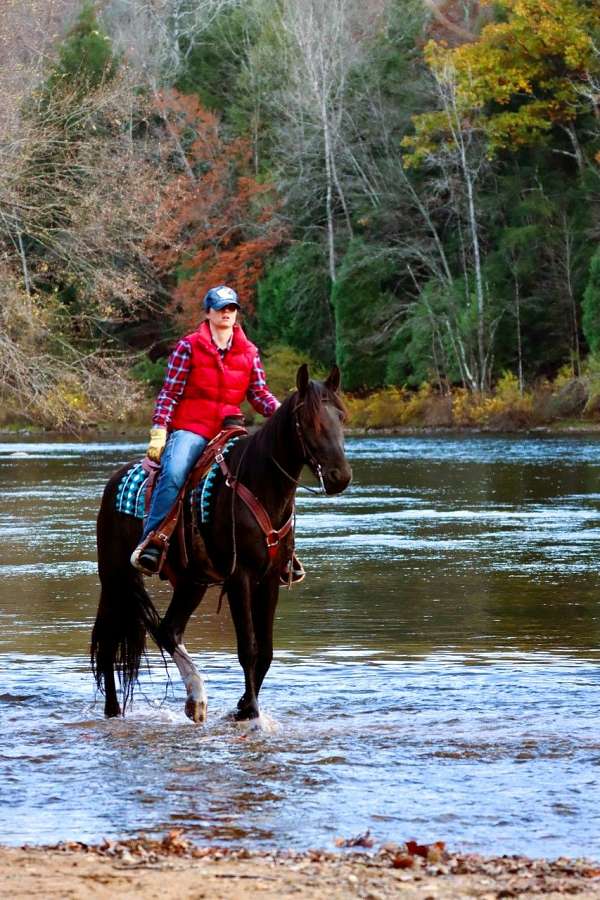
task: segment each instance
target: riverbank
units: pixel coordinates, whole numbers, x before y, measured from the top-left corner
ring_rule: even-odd
[[[600,431],[600,373],[574,379],[570,373],[562,372],[552,382],[542,381],[522,393],[514,376],[506,372],[490,393],[474,393],[462,388],[454,388],[451,393],[442,393],[426,382],[417,390],[395,387],[384,388],[365,395],[343,395],[348,414],[347,429],[349,434],[479,433],[540,433],[569,432],[592,433]],[[115,420],[99,419],[90,411],[72,419],[56,432],[44,421],[30,421],[14,408],[7,406],[0,415],[0,435],[39,435],[91,439],[95,437],[138,434],[145,441],[154,408],[154,393],[140,398],[134,407]],[[283,399],[288,393],[286,386],[294,381],[293,372],[288,372],[284,380],[276,374],[276,395]],[[260,424],[261,420],[247,403],[242,408],[250,429]]]
[[[233,900],[241,897],[292,898],[319,900],[358,897],[368,900],[383,900],[393,897],[451,900],[472,896],[482,900],[537,895],[555,899],[567,894],[581,898],[597,898],[600,894],[600,864],[584,860],[535,860],[524,857],[485,857],[474,854],[448,853],[443,844],[419,845],[412,841],[402,845],[388,844],[377,849],[360,847],[371,842],[367,834],[346,842],[347,847],[337,852],[253,852],[248,850],[195,846],[176,829],[161,840],[135,839],[92,846],[74,842],[50,847],[0,848],[0,880],[3,896],[26,899],[33,896],[90,898],[139,897],[172,900],[183,898],[210,898],[214,900]],[[346,848],[358,843],[359,847],[350,851]]]
[[[402,425],[375,427],[345,427],[345,434],[350,437],[381,436],[437,435],[464,436],[475,434],[563,435],[572,435],[600,434],[600,422],[585,420],[568,419],[550,424],[517,428],[505,428],[477,425],[447,426],[415,425]],[[0,441],[16,441],[36,438],[44,442],[50,441],[63,442],[129,441],[143,443],[148,439],[148,424],[116,428],[111,425],[68,431],[51,430],[39,426],[16,424],[0,426]],[[256,430],[256,426],[248,425],[250,433]]]

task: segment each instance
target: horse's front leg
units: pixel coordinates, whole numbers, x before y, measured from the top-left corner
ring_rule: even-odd
[[[274,620],[278,599],[280,583],[279,578],[279,570],[274,570],[257,586],[252,598],[252,614],[257,645],[257,657],[255,671],[255,683],[257,696],[271,664],[273,656],[273,630]]]
[[[256,667],[258,652],[253,620],[250,581],[247,575],[237,573],[229,579],[227,586],[227,594],[237,639],[238,658],[244,672],[245,680],[245,691],[239,702],[235,716],[236,720],[245,720],[257,718],[259,713],[257,694]]]
[[[157,641],[172,657],[178,669],[187,693],[185,708],[186,715],[194,722],[201,723],[206,720],[207,710],[207,695],[203,680],[183,642],[183,635],[190,617],[199,604],[206,591],[206,586],[188,582],[183,582],[177,586],[172,599],[159,628]]]

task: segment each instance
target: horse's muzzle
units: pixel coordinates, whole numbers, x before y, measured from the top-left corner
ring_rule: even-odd
[[[343,492],[348,486],[352,479],[352,471],[350,465],[331,469],[323,473],[323,479],[325,490],[327,495],[334,495]]]

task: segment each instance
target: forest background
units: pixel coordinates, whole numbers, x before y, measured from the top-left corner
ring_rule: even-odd
[[[147,419],[173,340],[198,324],[204,290],[223,281],[237,287],[245,310],[245,328],[262,350],[272,387],[281,395],[293,387],[295,366],[308,358],[317,374],[335,362],[341,367],[352,423],[363,428],[401,425],[526,427],[572,417],[600,418],[600,0],[122,0],[3,0],[0,16],[0,388],[4,422],[31,421],[55,428]]]

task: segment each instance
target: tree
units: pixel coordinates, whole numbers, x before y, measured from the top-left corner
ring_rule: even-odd
[[[156,155],[152,139],[137,143],[132,139],[136,120],[146,117],[145,99],[137,93],[123,70],[111,65],[110,44],[96,27],[88,7],[64,38],[67,51],[59,44],[54,62],[33,69],[34,75],[4,123],[0,152],[0,278],[5,301],[0,319],[0,341],[3,359],[0,374],[0,391],[27,414],[57,425],[79,424],[109,410],[109,415],[126,414],[138,395],[111,335],[126,323],[131,323],[153,303],[160,289],[142,247],[152,217],[157,179],[149,161]],[[88,39],[94,47],[101,36],[100,54],[72,54],[73,45]],[[49,21],[44,10],[32,31]],[[21,69],[23,60],[17,54],[9,63]],[[41,40],[40,52],[49,53],[49,46]],[[65,3],[61,10],[66,16],[71,10]]]
[[[582,325],[586,339],[591,351],[597,355],[600,350],[600,249],[597,249],[590,262],[589,279],[584,292],[582,312]]]
[[[85,94],[114,77],[118,67],[118,61],[113,52],[110,39],[98,20],[95,6],[90,0],[86,0],[75,22],[68,32],[59,49],[58,59],[47,83],[47,89],[53,93],[62,85],[66,87],[67,92],[71,93],[75,90],[80,93]]]
[[[445,53],[443,66],[437,64],[432,73],[441,110],[437,113],[426,113],[416,117],[416,134],[404,138],[402,143],[409,151],[404,159],[408,167],[422,165],[426,170],[443,179],[441,189],[448,194],[454,210],[460,244],[460,256],[465,297],[465,311],[474,305],[474,314],[466,316],[474,325],[476,350],[464,345],[464,336],[457,329],[453,335],[463,379],[473,390],[484,391],[489,387],[491,373],[492,335],[497,323],[489,318],[483,272],[481,222],[477,206],[476,187],[486,167],[485,149],[480,139],[480,131],[470,118],[471,109],[467,108],[461,98],[457,73],[449,56]],[[422,141],[433,120],[443,132],[436,144]]]
[[[394,320],[390,313],[394,301],[387,287],[393,275],[393,262],[374,247],[368,245],[358,238],[350,243],[348,250],[340,266],[339,276],[332,288],[332,303],[335,311],[336,333],[336,358],[341,370],[344,384],[347,390],[373,389],[384,383],[387,363],[385,347]]]
[[[486,207],[486,191],[490,190],[489,176],[508,166],[508,151],[514,155],[548,142],[552,136],[551,152],[571,161],[576,172],[584,172],[584,152],[576,127],[577,120],[592,108],[579,88],[598,64],[593,51],[594,3],[588,4],[567,0],[550,0],[542,4],[528,0],[501,0],[496,6],[502,19],[486,24],[477,38],[453,48],[431,40],[424,51],[440,97],[436,109],[414,116],[415,133],[404,138],[407,166],[423,170],[429,187],[442,176],[450,196],[454,194],[459,229],[463,207],[466,228],[461,252],[466,308],[472,290],[476,306],[477,353],[474,361],[461,351],[463,379],[481,391],[490,385],[498,325],[508,309],[495,299],[492,310],[487,271],[494,267],[491,231],[496,215]],[[556,223],[556,233],[545,269],[538,282],[546,281],[559,309],[566,296],[570,351],[576,369],[580,358],[577,274],[581,236],[565,211]],[[523,336],[521,314],[520,262],[515,254],[521,236],[513,227],[512,237],[495,234],[496,244],[505,247],[504,266],[512,273],[519,373],[523,384]],[[549,156],[541,162],[547,171],[552,167]],[[448,242],[444,239],[444,252],[448,255]],[[460,350],[458,331],[454,340]]]
[[[250,175],[251,153],[248,141],[240,138],[227,142],[221,137],[218,117],[202,107],[197,98],[171,91],[159,95],[161,118],[170,122],[169,133],[175,135],[178,151],[185,153],[185,170],[170,181],[165,191],[152,238],[148,245],[150,256],[157,269],[164,274],[177,272],[178,282],[172,296],[179,313],[189,325],[197,323],[199,310],[198,301],[212,285],[224,282],[234,282],[248,312],[252,313],[255,287],[263,271],[266,258],[282,240],[283,232],[274,215],[277,203],[273,188],[267,183],[261,183]]]
[[[289,186],[290,202],[300,204],[311,220],[316,216],[324,223],[330,281],[334,283],[337,276],[336,228],[338,219],[343,222],[348,239],[352,237],[353,229],[347,194],[342,173],[346,149],[345,117],[349,75],[360,57],[364,41],[374,28],[377,19],[372,10],[354,0],[337,0],[324,4],[316,0],[302,0],[302,2],[285,4],[281,17],[282,46],[281,55],[285,73],[283,86],[276,97],[283,122],[278,134],[280,140],[278,161],[285,171],[284,180]]]
[[[258,286],[258,298],[256,314],[257,323],[256,336],[259,343],[267,345],[284,343],[295,349],[312,355],[318,361],[330,366],[335,360],[335,332],[330,309],[330,285],[325,257],[321,245],[314,243],[303,242],[292,244],[283,257],[272,260]]]
[[[171,87],[176,83],[203,34],[210,28],[223,10],[242,7],[246,0],[150,0],[104,0],[102,7],[102,19],[113,40],[115,47],[125,56],[140,82],[150,86],[155,91],[162,87]]]
[[[597,26],[598,0],[588,3],[575,0],[497,0],[496,6],[503,19],[485,25],[478,39],[451,49],[433,41],[425,48],[426,59],[434,74],[450,69],[455,73],[457,105],[468,112],[485,132],[490,154],[543,141],[551,131],[562,130],[567,137],[571,155],[581,166],[581,153],[573,125],[578,115],[591,109],[584,93],[578,89],[598,67],[598,60],[594,52],[593,32]],[[447,119],[435,112],[420,116],[416,121],[418,153],[427,154],[447,130]]]
[[[222,4],[194,39],[180,67],[174,86],[183,94],[197,94],[203,106],[211,111],[218,113],[223,121],[235,106],[235,97],[239,75],[258,37],[261,25],[261,13],[255,0]],[[181,43],[185,48],[190,39],[184,38]]]

